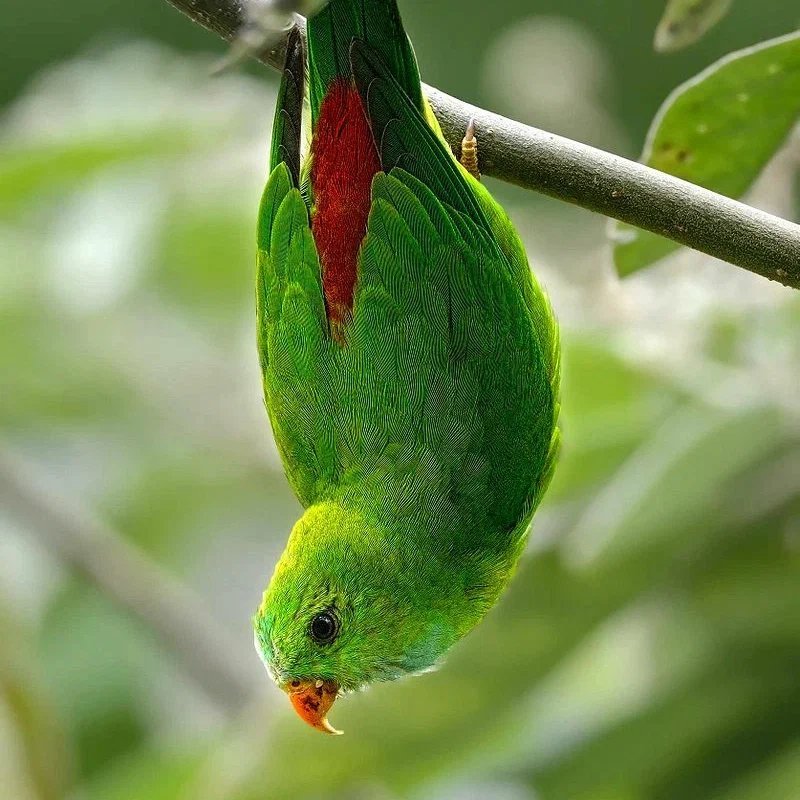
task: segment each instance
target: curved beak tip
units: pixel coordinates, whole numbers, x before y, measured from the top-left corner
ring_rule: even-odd
[[[338,695],[339,687],[334,681],[292,681],[282,686],[289,696],[290,701],[299,717],[313,728],[322,732],[340,736],[343,732],[334,728],[327,719],[327,714]]]

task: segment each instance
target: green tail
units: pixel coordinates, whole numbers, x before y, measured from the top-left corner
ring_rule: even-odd
[[[352,72],[350,56],[351,46],[354,39],[368,44],[378,55],[408,97],[418,109],[422,110],[422,97],[419,74],[412,47],[404,31],[395,0],[332,0],[320,13],[309,19],[307,30],[309,54],[309,71],[312,120],[316,121],[319,108],[331,82],[337,78],[352,78]]]

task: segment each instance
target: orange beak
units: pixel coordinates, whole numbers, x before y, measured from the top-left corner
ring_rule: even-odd
[[[293,706],[298,715],[309,725],[319,731],[331,734],[342,734],[327,721],[327,714],[336,699],[339,689],[338,684],[334,681],[306,681],[294,680],[283,684],[281,688],[286,691]]]

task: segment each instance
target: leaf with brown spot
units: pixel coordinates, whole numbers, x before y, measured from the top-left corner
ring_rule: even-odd
[[[795,33],[728,55],[674,91],[660,109],[652,124],[641,160],[650,166],[730,197],[739,198],[750,188],[765,166],[784,143],[800,117],[800,33]],[[623,223],[614,223],[611,229],[616,269],[622,277],[637,271],[678,249],[679,245],[668,239]]]

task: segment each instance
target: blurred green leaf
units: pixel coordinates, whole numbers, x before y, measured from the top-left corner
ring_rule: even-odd
[[[733,198],[738,198],[749,188],[784,141],[800,117],[800,34],[790,34],[729,55],[674,91],[663,104],[650,129],[642,160],[647,165]],[[678,245],[667,239],[622,223],[613,224],[614,259],[619,275],[626,276],[647,266],[677,249]],[[691,220],[685,220],[686,225],[696,224]]]
[[[787,550],[782,535],[786,518],[794,512],[784,509],[764,520],[759,528],[746,526],[726,531],[714,546],[685,559],[682,568],[671,568],[671,579],[651,588],[666,595],[658,606],[665,610],[672,633],[665,639],[663,622],[652,631],[658,649],[652,655],[658,667],[653,700],[627,719],[600,730],[570,750],[561,752],[528,773],[529,780],[544,799],[565,798],[585,800],[615,795],[654,798],[707,798],[758,766],[797,737],[796,720],[800,711],[800,686],[794,677],[800,667],[796,646],[800,629],[800,603],[795,589],[800,571],[800,556]],[[676,672],[675,665],[682,658],[676,633],[687,635],[687,643],[701,636],[705,653],[693,653],[690,668]]]
[[[141,743],[144,732],[142,709],[137,697],[137,685],[152,662],[153,646],[131,620],[112,607],[92,589],[74,581],[56,596],[43,624],[41,648],[47,664],[58,666],[48,670],[47,679],[64,717],[68,719],[81,771],[85,775],[95,774],[106,768],[118,757]]]
[[[161,747],[145,747],[137,750],[107,771],[86,784],[84,797],[88,800],[176,800],[183,797],[182,792],[189,785],[201,762],[201,756],[193,750],[183,752]],[[198,800],[203,795],[197,795]]]
[[[765,765],[761,765],[743,778],[732,788],[714,796],[713,800],[786,800],[795,794],[800,783],[800,739]]]
[[[240,312],[242,297],[249,296],[255,267],[247,268],[254,260],[254,247],[255,213],[243,213],[237,208],[222,208],[218,202],[208,202],[204,199],[180,197],[164,214],[159,244],[160,250],[151,278],[167,298],[173,298],[185,308],[196,311],[206,319],[230,325],[231,317]]]
[[[702,541],[706,543],[724,522],[720,509],[728,482],[777,449],[786,433],[779,415],[769,408],[729,415],[694,405],[685,405],[651,432],[639,448],[597,494],[569,535],[567,543],[578,562],[597,560],[604,563],[612,563],[617,559],[636,560],[646,553],[656,562],[655,554],[665,547],[673,549],[689,539],[699,520],[706,527]]]
[[[13,391],[0,392],[0,423],[8,429],[29,430],[47,425],[118,419],[130,409],[132,398],[124,382],[95,358],[88,357],[80,340],[81,322],[63,317],[43,325],[42,315],[46,300],[32,292],[27,304],[0,314],[0,356],[4,369],[14,376]]]
[[[171,459],[150,452],[143,465],[141,475],[125,475],[125,504],[116,503],[109,513],[117,529],[127,534],[148,552],[157,554],[160,560],[171,563],[190,544],[195,545],[205,537],[216,538],[234,526],[235,519],[240,516],[247,522],[255,517],[263,507],[263,496],[265,492],[270,494],[270,519],[259,523],[258,529],[267,535],[286,535],[297,514],[297,503],[286,490],[284,474],[232,464],[218,453],[196,450]],[[283,492],[289,502],[281,502]]]
[[[732,4],[732,0],[667,0],[667,5],[655,33],[654,48],[660,52],[669,52],[689,46],[701,38],[726,15]]]
[[[33,656],[31,643],[23,630],[23,626],[11,617],[8,609],[0,603],[0,706],[9,712],[18,743],[13,753],[22,757],[14,766],[23,772],[36,800],[58,800],[65,796],[72,778],[72,769],[70,745],[65,736],[60,719],[48,695],[43,688]],[[3,771],[2,760],[10,757],[11,753],[0,754],[0,775]]]
[[[6,148],[0,157],[0,212],[8,213],[35,198],[40,204],[46,196],[69,188],[104,169],[145,159],[173,158],[185,153],[187,149],[198,137],[187,130],[166,129],[161,131],[152,130],[141,136],[102,136],[92,141],[80,138],[69,141],[46,142],[35,144],[22,144]]]
[[[681,393],[668,381],[635,368],[613,353],[608,343],[573,336],[564,342],[563,365],[563,403],[560,421],[562,432],[562,451],[552,487],[548,490],[548,503],[574,497],[594,486],[622,463],[631,451],[680,399]]]
[[[772,741],[751,739],[750,758],[737,760],[728,753],[723,758],[727,773],[715,775],[708,769],[699,781],[698,766],[720,756],[714,750],[728,745],[742,756],[737,738],[745,730],[752,737],[757,731],[763,735],[765,717],[781,716],[788,722],[787,708],[797,710],[797,684],[788,668],[781,670],[777,664],[762,673],[752,673],[746,664],[729,667],[718,664],[706,674],[662,698],[641,713],[594,738],[564,758],[533,773],[530,780],[538,795],[545,800],[568,797],[572,800],[592,800],[618,792],[626,796],[665,800],[676,797],[697,800],[708,797],[708,792],[727,782],[726,778],[747,767],[773,745]]]

